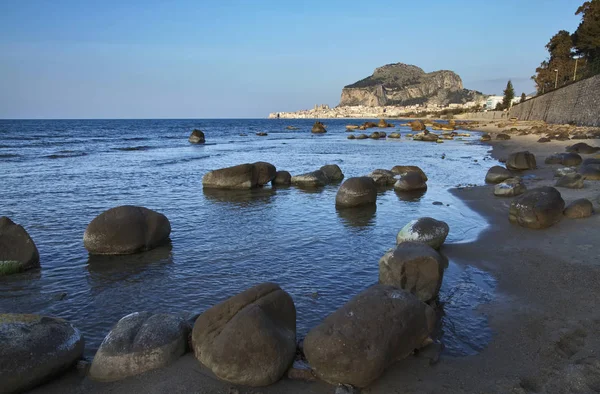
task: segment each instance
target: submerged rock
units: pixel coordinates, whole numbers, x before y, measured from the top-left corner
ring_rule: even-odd
[[[40,267],[39,256],[38,250],[34,242],[24,228],[5,216],[0,217],[0,276],[13,274]]]
[[[345,181],[338,190],[336,197],[336,207],[341,208],[348,208],[366,205],[375,205],[377,197],[377,187],[373,179],[369,177],[353,177]]]
[[[423,178],[421,173],[412,171],[407,173],[400,178],[394,185],[394,189],[401,192],[423,190],[427,189],[427,185]]]
[[[89,373],[91,378],[100,381],[115,381],[143,373],[147,371],[169,365],[180,357],[186,352],[189,332],[191,328],[186,320],[178,316],[167,314],[153,314],[149,312],[133,313],[122,318],[112,329],[100,346],[93,360]]]
[[[200,130],[196,129],[194,129],[191,134],[189,138],[189,142],[191,143],[198,144],[204,144],[205,142],[205,137],[204,133]]]
[[[243,164],[211,171],[205,174],[202,180],[203,186],[205,188],[236,189],[249,189],[258,187],[258,172],[256,167],[252,164]]]
[[[387,137],[394,139],[399,139],[401,138],[401,134],[396,132],[392,132],[394,133],[389,133],[391,134]]]
[[[78,330],[65,320],[46,316],[22,314],[0,314],[0,393],[7,393],[23,392],[45,382],[51,378],[64,372],[71,367],[82,357],[84,348],[84,339]]]
[[[331,183],[332,182],[336,182],[340,181],[344,179],[344,175],[341,169],[338,165],[334,164],[328,164],[330,165],[325,165],[320,168],[320,171],[322,171]]]
[[[85,231],[83,239],[85,247],[90,254],[110,255],[131,254],[150,250],[166,242],[169,238],[171,228],[169,220],[162,214],[144,207],[130,206],[120,206],[107,210],[91,221]]]
[[[333,384],[344,383],[359,387],[365,387],[379,377],[393,363],[406,357],[422,344],[431,333],[435,325],[436,317],[433,309],[408,292],[391,286],[377,284],[363,291],[330,315],[319,325],[310,331],[304,341],[304,352],[315,373],[322,379]]]
[[[564,211],[564,215],[569,218],[574,218],[572,219],[581,218],[586,218],[592,216],[594,213],[593,204],[587,199],[583,198],[574,201],[568,205]]]
[[[277,171],[276,175],[272,182],[273,185],[278,186],[289,186],[291,183],[291,174],[287,171]]]
[[[264,283],[251,288],[212,307],[200,315],[194,325],[192,336],[193,347],[196,357],[218,377],[231,383],[255,387],[269,385],[279,380],[293,363],[296,350],[296,311],[292,298],[276,284]]]
[[[494,184],[502,182],[512,177],[513,176],[511,172],[505,168],[500,166],[492,166],[488,171],[485,178],[485,182]]]
[[[426,244],[435,249],[439,249],[445,241],[446,238],[449,232],[449,227],[447,223],[428,217],[424,217],[411,221],[401,229],[396,238],[397,244],[400,244],[404,242],[417,242]]]
[[[417,166],[407,165],[396,165],[398,166],[394,166],[391,170],[394,174],[403,176],[404,175],[408,174],[410,172],[416,172],[420,174],[422,178],[425,183],[428,179],[429,178],[427,176],[421,168]]]
[[[520,226],[533,229],[541,229],[549,227],[561,220],[565,206],[565,203],[559,191],[552,187],[540,187],[526,192],[512,201],[509,211],[509,221]]]
[[[437,297],[440,288],[442,283],[444,267],[445,263],[441,256],[428,244],[419,242],[402,242],[394,249],[387,252],[379,261],[379,283],[394,286],[405,290],[415,295],[423,302],[427,302]]]
[[[510,178],[496,185],[494,189],[494,195],[501,197],[511,197],[523,194],[527,190],[521,178],[517,177],[513,177],[515,178]]]

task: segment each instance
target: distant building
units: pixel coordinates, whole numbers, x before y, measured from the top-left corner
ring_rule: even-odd
[[[495,109],[498,103],[502,103],[503,99],[503,96],[488,96],[485,103],[487,109],[491,109],[491,110]]]

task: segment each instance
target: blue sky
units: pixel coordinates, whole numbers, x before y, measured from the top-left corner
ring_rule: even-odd
[[[535,91],[529,78],[547,54],[544,47],[552,35],[562,29],[573,32],[580,20],[574,13],[583,0],[530,0],[478,1],[455,0],[387,1],[343,1],[309,0],[292,2],[264,0],[244,1],[171,1],[1,0],[0,5],[0,118],[185,118],[264,117],[270,112],[304,109],[319,103],[337,105],[342,87],[370,75],[377,66],[397,62],[414,64],[428,71],[447,69],[458,72],[467,88],[499,95],[510,77],[518,93]]]

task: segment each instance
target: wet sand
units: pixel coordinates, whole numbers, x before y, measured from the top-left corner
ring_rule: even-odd
[[[600,326],[600,309],[595,305],[600,296],[600,233],[600,214],[586,219],[564,219],[553,227],[542,230],[525,229],[508,223],[508,208],[512,200],[493,196],[493,185],[452,190],[470,207],[488,220],[489,226],[474,243],[444,245],[441,251],[458,264],[475,266],[492,274],[498,281],[495,300],[478,311],[487,316],[494,335],[488,347],[476,356],[455,358],[444,356],[436,363],[429,362],[435,355],[435,349],[429,348],[396,364],[363,393],[587,393],[600,391],[600,340],[596,334]],[[96,383],[73,372],[36,389],[34,393],[256,393],[333,393],[336,388],[321,382],[310,383],[285,379],[272,386],[254,389],[235,386],[219,381],[189,353],[170,366],[116,383]],[[535,154],[539,169],[523,172],[527,188],[554,184],[553,169],[561,166],[544,164],[545,157],[556,152],[564,152],[565,146],[581,141],[554,141],[542,144],[536,142],[539,136],[515,136],[509,141],[491,141],[493,158],[506,158],[512,151],[528,150]],[[585,189],[574,190],[558,188],[567,204],[575,199],[584,197],[593,201],[596,212],[600,212],[600,182],[585,181]],[[600,145],[599,140],[584,140],[591,145]]]

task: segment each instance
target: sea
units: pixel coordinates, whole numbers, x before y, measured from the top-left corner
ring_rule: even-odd
[[[297,311],[297,335],[299,340],[322,319],[378,280],[378,260],[394,245],[397,232],[409,221],[426,215],[447,222],[451,230],[446,243],[473,242],[489,224],[448,191],[452,188],[483,184],[487,169],[495,164],[488,147],[479,143],[479,133],[438,144],[408,140],[409,127],[397,125],[384,131],[402,133],[400,140],[348,140],[345,126],[375,119],[324,119],[328,132],[322,136],[310,133],[313,120],[255,119],[175,119],[171,120],[0,120],[0,216],[7,216],[27,230],[39,249],[42,269],[0,278],[0,313],[30,313],[57,316],[72,322],[86,338],[86,355],[93,355],[111,328],[123,315],[143,311],[179,313],[190,317],[250,287],[263,282],[276,282],[293,297]],[[407,197],[390,189],[379,192],[376,209],[336,211],[335,198],[339,184],[312,190],[267,187],[247,193],[202,190],[202,176],[210,170],[264,160],[293,175],[313,171],[326,164],[338,164],[347,177],[367,175],[374,169],[390,169],[396,165],[419,165],[429,177],[427,192]],[[493,335],[486,318],[477,309],[494,298],[496,282],[489,274],[471,266],[459,265],[449,261],[440,295],[441,321],[437,336],[447,356],[460,357],[481,352]],[[120,205],[139,205],[161,212],[169,218],[172,228],[171,243],[148,252],[129,256],[90,256],[83,245],[83,234],[90,221],[105,210]],[[206,145],[190,144],[187,139],[194,128],[205,132]],[[266,137],[257,136],[256,132],[268,132]]]

